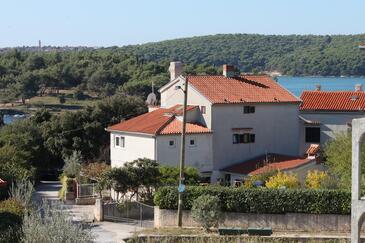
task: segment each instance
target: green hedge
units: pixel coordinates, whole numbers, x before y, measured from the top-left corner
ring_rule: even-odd
[[[183,199],[184,205],[184,209],[191,209],[192,202],[201,195],[215,195],[220,199],[222,210],[228,212],[253,213],[271,213],[275,214],[290,213],[334,214],[350,214],[351,204],[351,193],[346,191],[336,190],[306,190],[302,189],[294,190],[266,189],[268,188],[251,189],[210,186],[191,186],[186,188]],[[154,203],[162,209],[177,209],[177,200],[178,194],[177,187],[161,187],[155,194]]]

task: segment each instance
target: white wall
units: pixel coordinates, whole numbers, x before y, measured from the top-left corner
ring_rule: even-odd
[[[112,167],[121,166],[126,162],[129,162],[139,158],[144,158],[155,159],[155,138],[151,136],[147,135],[130,134],[126,133],[118,132],[110,132],[110,142],[111,164]],[[125,136],[125,147],[123,148],[114,146],[115,141],[114,136]]]
[[[243,114],[243,108],[244,104],[229,104],[219,105],[217,104],[212,106],[212,130],[214,131],[213,142],[213,147],[214,169],[218,170],[226,167],[255,157],[267,153],[276,153],[297,156],[299,153],[299,123],[298,116],[299,112],[298,107],[299,104],[287,103],[265,104],[256,103],[251,105],[255,105],[255,113]],[[233,144],[232,137],[235,132],[231,128],[253,128],[250,132],[255,134],[255,143],[237,144]]]
[[[208,171],[212,170],[212,134],[193,134],[186,136],[186,151],[185,166],[191,166],[197,168],[201,172]],[[157,137],[157,156],[156,160],[164,165],[175,166],[179,165],[181,137],[180,135],[162,135]],[[196,142],[196,146],[191,147],[189,144],[191,138],[194,138]],[[170,148],[169,144],[170,139],[175,141],[175,146]]]
[[[200,94],[193,86],[189,84],[188,93],[188,102],[187,100],[188,105],[191,105],[206,106],[206,114],[202,114],[202,118],[198,121],[205,125],[209,128],[211,128],[211,105],[210,101]],[[176,105],[177,104],[183,104],[183,94],[182,90],[175,90],[175,86],[182,86],[183,82],[184,81],[180,80],[178,82],[165,90],[161,92],[161,107],[168,108],[169,108]]]
[[[303,111],[299,113],[305,119],[313,121],[318,121],[322,124],[320,124],[321,135],[320,140],[322,146],[331,139],[335,138],[336,134],[341,133],[346,133],[349,127],[347,124],[352,122],[352,119],[361,118],[365,117],[365,113],[355,112],[305,112]],[[302,124],[300,142],[301,146],[301,152],[305,152],[308,147],[309,147],[310,143],[305,142],[305,126]],[[312,127],[309,125],[305,125],[308,127]]]

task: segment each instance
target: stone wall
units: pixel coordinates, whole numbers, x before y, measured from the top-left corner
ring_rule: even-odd
[[[292,231],[325,232],[350,232],[350,215],[313,214],[300,214],[296,213],[278,214],[256,214],[234,213],[227,213],[222,214],[224,219],[220,224],[222,226],[251,227],[270,227],[275,231]],[[154,224],[155,228],[164,227],[176,226],[177,218],[177,210],[171,210],[159,209],[159,207],[155,207],[154,220]],[[198,225],[192,218],[189,211],[183,211],[183,223],[184,227],[193,227]],[[364,232],[365,227],[363,227]]]
[[[88,197],[84,198],[76,198],[75,201],[76,205],[94,205],[96,200],[96,198],[91,197]]]

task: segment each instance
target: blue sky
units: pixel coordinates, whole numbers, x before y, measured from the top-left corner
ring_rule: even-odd
[[[2,0],[0,7],[0,47],[31,45],[37,45],[39,38],[46,45],[55,45],[62,46],[66,45],[105,46],[135,44],[184,37],[222,33],[296,34],[350,34],[365,33],[364,25],[365,0],[200,0],[90,0]]]

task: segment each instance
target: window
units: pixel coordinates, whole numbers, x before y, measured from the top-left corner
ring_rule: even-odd
[[[246,133],[242,134],[233,134],[233,144],[248,143],[254,143],[255,141],[255,134],[249,133]]]
[[[243,113],[247,114],[248,113],[255,113],[255,106],[244,106],[243,111]]]
[[[115,136],[115,147],[119,147],[124,148],[125,146],[125,138],[121,136]]]
[[[169,146],[170,148],[174,148],[175,146],[175,140],[173,139],[171,140],[169,140]]]
[[[206,106],[202,106],[200,107],[201,111],[202,114],[206,114]]]
[[[196,140],[194,139],[190,139],[189,142],[189,146],[191,147],[195,147],[196,145]]]
[[[305,142],[308,143],[320,143],[320,127],[306,127],[305,130]]]

